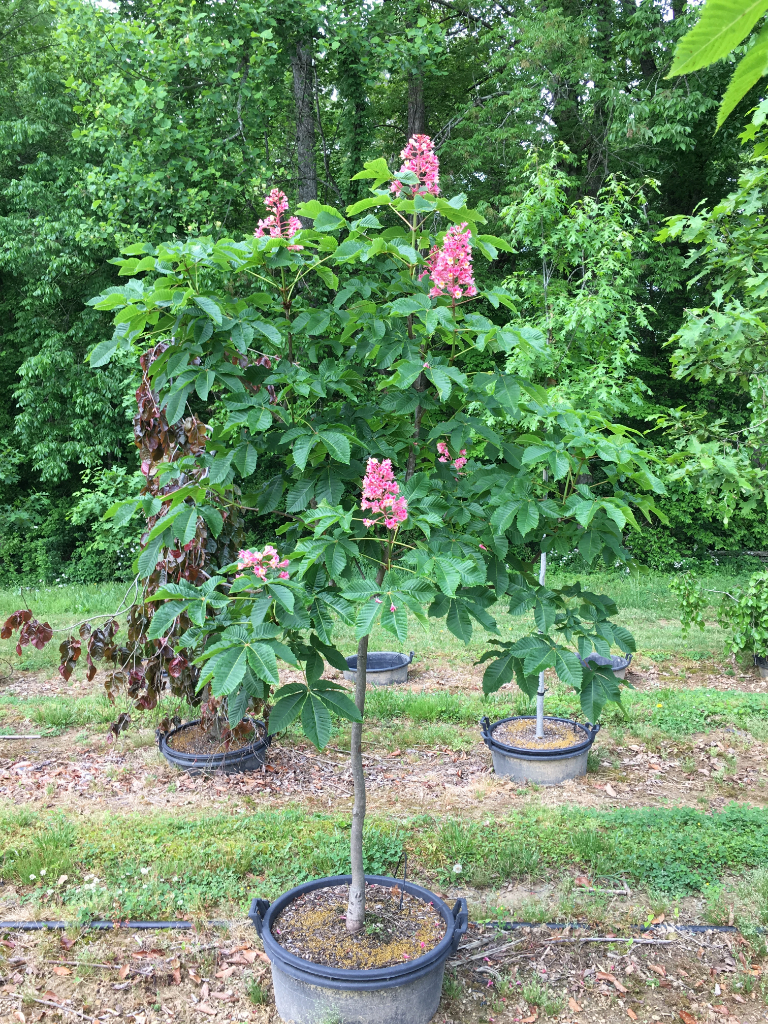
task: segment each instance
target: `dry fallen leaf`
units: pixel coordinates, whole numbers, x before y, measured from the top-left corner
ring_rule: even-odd
[[[215,1016],[217,1011],[212,1007],[202,1002],[195,1005],[195,1009],[198,1011],[208,1015]]]
[[[181,984],[181,974],[180,969],[181,968],[177,967],[173,969],[172,975],[174,984],[178,985]]]
[[[215,977],[219,979],[224,979],[228,978],[238,970],[237,966],[230,966],[216,973]]]
[[[138,950],[132,953],[132,956],[136,958],[158,958],[163,956],[163,952],[158,949],[152,949],[150,950]]]
[[[269,957],[262,951],[256,950],[256,955],[259,959],[266,963],[271,964]]]
[[[628,989],[612,974],[601,972],[597,972],[595,977],[599,980],[605,980],[611,982],[619,992],[623,994],[628,992]]]
[[[69,968],[62,966],[57,965],[53,967],[53,973],[59,976],[67,976],[72,974],[72,972]]]
[[[666,969],[662,966],[652,964],[648,964],[648,967],[658,975],[662,977],[666,977]]]
[[[568,1002],[568,1006],[571,1011],[576,1012],[582,1012],[582,1008],[576,1001],[576,1000],[569,996]]]
[[[49,990],[45,992],[43,997],[45,1000],[60,1003],[63,1001],[52,991]]]
[[[746,1003],[746,1000],[740,995],[736,993],[731,993],[731,998],[735,1000],[736,1002],[741,1003]]]
[[[119,971],[119,977],[121,981],[126,978],[130,970],[130,966],[126,964],[121,967]]]
[[[250,950],[246,950],[241,953],[247,964],[252,964],[258,956],[258,951]]]
[[[21,1010],[15,1010],[13,1014],[13,1019],[17,1021],[21,1024],[26,1024],[26,1018],[24,1014],[23,1014]]]
[[[399,748],[392,752],[390,756],[392,757],[396,757],[401,756],[401,751]]]
[[[631,1008],[627,1008],[627,1013],[629,1017],[633,1020],[637,1020],[637,1015]]]
[[[208,982],[204,982],[201,989],[201,999],[204,1003],[208,998],[210,990]]]
[[[685,1024],[698,1024],[696,1018],[691,1014],[686,1011],[680,1011],[679,1015],[681,1021]]]
[[[666,914],[662,913],[656,917],[652,919],[651,924],[656,925],[662,923],[665,919],[665,915]]]
[[[532,1022],[536,1021],[538,1016],[538,1011],[535,1007],[532,1015],[528,1016],[529,1017],[522,1018],[522,1024],[532,1024]]]
[[[574,880],[574,884],[578,887],[584,887],[588,888],[591,887],[591,883],[588,877],[583,875],[579,875]]]
[[[609,783],[605,785],[604,789],[607,795],[613,798],[617,796],[616,792]]]
[[[201,976],[197,972],[192,969],[188,969],[188,973],[191,980],[196,984],[200,984],[202,980]]]
[[[65,934],[62,934],[60,940],[61,946],[66,950],[71,950],[75,944],[77,940],[76,938],[71,938]]]

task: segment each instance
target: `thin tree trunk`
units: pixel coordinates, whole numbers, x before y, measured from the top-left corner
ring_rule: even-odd
[[[362,760],[362,723],[353,723],[351,731],[351,764],[354,792],[354,800],[350,840],[351,880],[346,918],[347,931],[355,935],[363,928],[365,916],[365,879],[363,863],[363,832],[366,810],[366,799],[365,778]],[[355,688],[355,703],[360,715],[364,716],[369,635],[365,635],[358,643]],[[379,586],[384,578],[385,567],[382,563],[377,574],[376,582]]]
[[[417,404],[414,414],[414,426],[413,443],[408,458],[406,467],[405,480],[407,482],[411,479],[415,472],[416,460],[419,448],[420,432],[420,426],[423,413],[423,408],[421,404]],[[425,390],[426,384],[426,379],[423,371],[416,380],[415,388],[419,393]]]
[[[408,139],[417,134],[426,134],[426,113],[424,99],[423,77],[420,69],[408,75],[408,107],[407,111],[408,123]]]
[[[347,931],[354,934],[363,929],[365,914],[365,882],[363,862],[363,830],[366,811],[366,795],[361,746],[362,734],[362,723],[353,722],[351,730],[351,763],[354,791],[354,798],[350,842],[351,866],[351,880],[346,921]],[[355,687],[355,703],[360,714],[364,713],[369,635],[365,635],[358,643],[357,656],[357,667]]]
[[[545,679],[544,671],[540,671],[539,676],[537,695],[536,716],[536,738],[540,739],[544,739],[544,698],[546,691],[544,683]],[[541,553],[539,580],[539,585],[544,586],[546,579],[547,557],[546,552]]]
[[[317,175],[315,157],[314,77],[311,38],[298,40],[291,61],[295,110],[298,177],[297,197],[299,202],[306,202],[317,199]],[[304,219],[305,226],[310,226],[313,221]]]

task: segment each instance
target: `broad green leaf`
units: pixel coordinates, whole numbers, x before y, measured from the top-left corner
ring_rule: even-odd
[[[151,575],[159,559],[162,546],[163,546],[163,535],[159,534],[153,540],[149,541],[138,557],[138,571],[140,578],[144,579]]]
[[[346,436],[336,431],[331,431],[321,430],[318,435],[320,439],[333,459],[344,464],[349,464],[351,452],[349,440]]]
[[[170,626],[186,607],[186,602],[170,601],[159,606],[155,611],[151,621],[147,636],[149,640],[157,639],[166,635]]]
[[[355,623],[356,633],[356,639],[360,639],[369,633],[375,621],[379,616],[382,609],[382,604],[374,600],[369,600],[360,606],[357,614]]]
[[[218,654],[206,664],[203,674],[203,678],[211,678],[211,692],[213,696],[223,696],[234,692],[241,683],[248,664],[247,653],[247,648],[243,646],[237,646]]]
[[[241,722],[245,715],[247,708],[249,697],[248,690],[243,686],[237,692],[230,695],[227,702],[227,714],[229,725],[233,729]]]
[[[344,656],[333,646],[322,642],[317,637],[312,636],[310,640],[311,645],[316,648],[333,667],[343,672],[348,670],[348,665]]]
[[[272,735],[287,728],[300,714],[309,692],[306,687],[302,686],[297,691],[290,693],[276,701],[270,713],[268,728],[268,733]]]
[[[582,666],[577,656],[574,652],[566,651],[556,651],[555,668],[560,679],[568,685],[572,686],[576,689],[580,689],[582,683],[583,671]]]
[[[452,600],[446,619],[446,625],[450,632],[464,643],[469,643],[472,635],[472,625],[470,616],[463,602]]]
[[[483,690],[485,695],[495,692],[502,686],[512,681],[515,675],[515,657],[510,651],[506,651],[496,660],[489,665],[485,671],[483,678]]]
[[[233,456],[232,461],[235,466],[242,477],[250,476],[255,470],[257,463],[257,453],[254,447],[250,443],[246,442],[237,447]]]
[[[98,343],[91,353],[89,361],[92,368],[96,368],[108,364],[117,347],[117,341],[113,339]]]
[[[301,712],[301,722],[305,734],[319,750],[328,744],[332,730],[332,721],[328,709],[320,697],[310,691],[303,705]]]
[[[317,442],[317,435],[309,434],[305,434],[297,438],[293,445],[292,452],[295,464],[302,473],[304,470],[311,450]]]
[[[264,643],[255,643],[247,649],[248,651],[248,663],[252,671],[259,677],[275,685],[279,685],[279,676],[274,649]]]
[[[293,485],[286,496],[286,510],[290,513],[302,511],[308,507],[313,496],[315,484],[314,480],[306,478],[302,478]]]
[[[768,8],[768,0],[706,0],[697,23],[678,41],[672,66],[666,78],[691,73],[725,57],[744,39]]]
[[[544,634],[548,634],[555,621],[557,611],[556,607],[553,603],[545,601],[537,601],[534,607],[534,618],[537,628]]]
[[[222,311],[218,304],[212,299],[202,296],[194,296],[194,302],[209,315],[217,326],[221,326],[223,319]]]
[[[215,538],[218,537],[223,527],[223,517],[219,511],[211,506],[203,506],[198,510]]]
[[[729,114],[757,82],[768,73],[768,25],[764,25],[752,47],[737,65],[727,89],[722,99],[717,118],[717,128],[719,129]]]
[[[187,506],[185,505],[182,512],[175,519],[173,525],[173,534],[179,541],[182,546],[190,542],[194,537],[196,533],[198,520],[198,509],[194,506]]]
[[[501,504],[493,513],[490,520],[490,524],[495,534],[502,534],[510,527],[516,515],[520,509],[522,503],[520,499],[510,499]]]
[[[516,524],[522,536],[524,537],[539,524],[539,511],[536,502],[529,499],[520,509],[517,516]]]
[[[320,690],[319,689],[314,691],[320,699],[324,703],[331,713],[353,722],[362,722],[362,717],[352,699],[346,693],[339,690],[324,689]]]

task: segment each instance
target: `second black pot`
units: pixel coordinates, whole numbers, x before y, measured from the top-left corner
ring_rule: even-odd
[[[193,774],[211,773],[221,771],[228,774],[255,771],[261,768],[265,762],[266,750],[271,742],[264,721],[250,720],[254,726],[260,726],[263,731],[261,738],[241,748],[207,754],[193,754],[173,749],[168,743],[169,739],[187,729],[199,725],[199,719],[184,724],[166,733],[158,733],[158,748],[169,763],[183,771]]]

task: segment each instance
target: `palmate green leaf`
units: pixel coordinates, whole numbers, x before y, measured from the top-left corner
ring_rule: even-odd
[[[241,722],[245,715],[249,699],[249,694],[246,687],[242,686],[239,690],[228,697],[227,706],[227,714],[229,725],[233,729]]]
[[[313,496],[315,485],[314,479],[302,478],[293,485],[286,496],[286,510],[290,513],[302,511],[308,507]]]
[[[138,573],[140,578],[144,579],[151,575],[159,559],[161,550],[163,546],[163,535],[159,534],[153,540],[149,541],[138,557],[137,564]]]
[[[236,448],[232,460],[234,465],[242,477],[250,476],[254,471],[256,467],[258,458],[256,450],[250,443],[244,442]]]
[[[407,640],[408,631],[407,626],[407,612],[406,607],[397,594],[392,594],[392,600],[395,605],[395,612],[391,612],[390,605],[385,604],[382,609],[380,623],[382,627],[395,635],[402,644]]]
[[[309,692],[305,686],[298,684],[296,689],[277,700],[270,713],[268,728],[268,733],[272,735],[287,728],[301,713]]]
[[[348,665],[344,656],[332,645],[323,642],[314,635],[310,639],[310,644],[335,668],[343,672],[348,670]]]
[[[555,668],[560,679],[567,684],[577,689],[581,688],[583,673],[583,669],[577,655],[573,652],[560,650],[556,652]]]
[[[267,587],[268,592],[273,595],[278,602],[290,613],[294,612],[295,601],[295,597],[292,591],[288,588],[279,584],[269,583]]]
[[[425,375],[434,385],[437,389],[441,400],[446,401],[450,396],[453,385],[451,378],[444,367],[437,366],[426,370]]]
[[[557,609],[554,603],[547,601],[537,600],[534,609],[534,618],[537,628],[544,634],[548,634],[556,619]]]
[[[349,464],[351,453],[350,442],[346,436],[337,431],[327,431],[323,430],[318,433],[320,439],[333,459],[344,464]]]
[[[187,606],[187,602],[173,601],[168,601],[158,607],[154,613],[147,635],[149,640],[157,639],[166,635],[170,626]]]
[[[176,518],[173,524],[173,534],[179,541],[182,546],[190,542],[196,534],[198,519],[198,512],[197,507],[184,505],[181,512]]]
[[[311,450],[317,442],[318,438],[317,435],[310,434],[306,434],[297,438],[293,444],[292,453],[296,465],[302,473],[305,468]]]
[[[359,640],[364,636],[369,634],[373,625],[381,613],[383,604],[371,599],[360,606],[356,618],[355,623],[356,639]]]
[[[450,632],[463,642],[468,644],[471,639],[472,635],[472,622],[468,611],[464,603],[454,599],[451,601],[446,620],[446,625]]]
[[[275,685],[279,685],[279,676],[274,649],[264,643],[255,643],[246,650],[248,650],[248,664],[256,676]]]
[[[353,701],[344,689],[313,687],[313,691],[324,703],[331,713],[353,722],[362,722],[363,719]]]
[[[599,669],[593,672],[588,670],[584,672],[584,679],[580,692],[580,699],[581,707],[588,721],[593,723],[597,721],[606,702],[612,701],[620,704],[620,691],[618,683],[610,669]]]
[[[301,710],[301,722],[303,730],[308,739],[320,750],[328,744],[332,731],[332,722],[330,713],[324,702],[313,692],[309,691]]]
[[[447,595],[452,597],[455,593],[461,581],[461,573],[459,568],[454,559],[448,556],[437,556],[434,560],[433,571],[437,582],[441,590]]]
[[[117,349],[118,343],[116,339],[112,339],[101,342],[95,346],[90,355],[89,361],[91,368],[97,368],[108,364],[112,356]]]
[[[518,529],[523,537],[524,537],[539,524],[539,511],[536,502],[529,499],[520,509],[517,515],[516,524]]]
[[[235,691],[239,686],[244,676],[248,665],[247,648],[243,646],[230,648],[215,656],[207,664],[201,676],[201,682],[211,679],[211,692],[213,696],[226,696]]]
[[[515,657],[511,651],[506,651],[486,668],[483,678],[483,691],[486,696],[498,690],[502,686],[512,681],[515,675]]]
[[[761,30],[751,48],[738,64],[722,99],[718,113],[717,122],[717,130],[721,127],[728,115],[758,81],[768,73],[768,24]]]
[[[217,326],[221,326],[223,321],[223,316],[222,311],[217,302],[210,298],[202,296],[194,296],[194,302],[209,315]]]
[[[503,502],[493,513],[490,520],[490,524],[495,534],[503,534],[510,527],[522,504],[521,499],[511,499]]]
[[[725,57],[747,36],[759,19],[768,9],[768,0],[706,0],[697,23],[678,41],[672,66],[666,78],[691,73]]]

